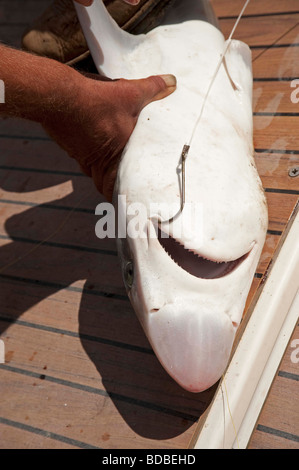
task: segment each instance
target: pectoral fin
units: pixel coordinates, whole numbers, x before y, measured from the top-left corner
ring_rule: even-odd
[[[102,74],[112,79],[121,78],[131,78],[129,68],[128,62],[126,58],[128,54],[142,39],[144,35],[135,36],[121,29],[115,21],[109,14],[102,0],[94,0],[90,7],[85,7],[74,2],[80,22],[82,28],[92,56],[98,71]]]

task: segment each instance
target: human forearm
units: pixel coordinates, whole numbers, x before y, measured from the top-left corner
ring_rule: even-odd
[[[60,113],[66,114],[77,91],[80,74],[71,68],[50,59],[38,57],[22,51],[16,50],[0,45],[0,77],[3,81],[5,86],[5,103],[0,105],[0,114],[4,115],[20,117],[43,123],[47,119],[53,116],[57,118]]]
[[[152,101],[166,97],[176,89],[176,79],[171,75],[150,77],[146,79],[132,80],[101,81],[97,75],[95,80],[85,77],[68,66],[50,59],[35,56],[0,45],[0,78],[5,84],[5,103],[0,103],[0,114],[25,118],[41,123],[50,136],[72,157],[78,161],[83,171],[91,176],[100,192],[111,200],[114,181],[120,156],[136,124],[141,109]]]

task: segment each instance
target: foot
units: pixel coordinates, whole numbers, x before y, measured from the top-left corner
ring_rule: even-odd
[[[32,23],[25,31],[22,38],[22,48],[27,51],[32,52],[38,55],[45,56],[59,61],[63,63],[72,63],[72,61],[81,59],[88,55],[88,47],[79,22],[74,5],[72,0],[54,0],[52,4],[45,10],[43,14]]]
[[[54,59],[66,64],[71,65],[88,56],[89,52],[87,44],[78,19],[74,5],[72,0],[53,0],[53,3],[45,10],[43,14],[32,23],[25,31],[22,38],[22,46],[24,50]],[[135,5],[129,0],[127,4],[119,0],[104,0],[108,10],[119,26],[126,30],[131,31],[137,27],[142,29],[142,25],[145,20],[149,21],[149,18],[153,17],[150,21],[151,25],[155,22],[156,12],[156,7],[160,2],[156,0],[141,0]],[[161,5],[169,2],[166,0],[162,0]]]

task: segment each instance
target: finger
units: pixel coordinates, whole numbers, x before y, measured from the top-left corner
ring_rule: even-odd
[[[138,5],[140,2],[140,0],[122,0],[126,3],[132,5]]]
[[[176,76],[168,74],[170,75],[164,75],[152,76],[145,79],[135,80],[135,84],[138,86],[139,90],[140,110],[148,104],[153,101],[162,99],[166,97],[175,91],[177,85]]]

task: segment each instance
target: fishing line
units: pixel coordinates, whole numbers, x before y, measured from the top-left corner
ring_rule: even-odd
[[[225,413],[225,406],[224,395],[222,385],[220,382],[220,388],[222,396],[222,400],[223,416],[223,442],[222,447],[224,450],[225,444]]]
[[[187,159],[191,144],[200,121],[201,120],[206,103],[211,90],[217,76],[226,54],[230,46],[232,39],[234,33],[239,23],[250,0],[246,0],[246,1],[238,17],[226,42],[224,50],[220,57],[214,73],[211,80],[203,101],[200,113],[195,123],[192,131],[191,136],[187,144],[185,144],[181,153],[181,203],[179,211],[171,218],[167,220],[161,221],[160,220],[160,224],[165,223],[171,223],[177,216],[181,214],[184,208],[185,204],[185,187],[186,183],[185,170],[186,159]]]
[[[220,68],[222,64],[226,54],[230,46],[232,39],[232,37],[241,19],[246,8],[250,1],[251,0],[247,0],[244,5],[235,23],[227,41],[223,52],[221,55],[215,71],[212,78],[205,96],[203,102],[201,110],[193,129],[190,139],[187,145],[190,148],[193,139],[197,128],[201,119],[206,103],[212,87],[218,74]]]
[[[237,433],[235,425],[231,411],[229,403],[228,396],[225,379],[225,378],[224,374],[222,377],[222,381],[224,386],[225,394],[226,398],[227,406],[229,412],[230,418],[232,423],[236,438],[238,449],[240,449],[238,437],[238,433]],[[222,389],[222,383],[221,385],[221,391]],[[223,393],[222,391],[222,395],[223,397]],[[224,415],[225,417],[225,412]]]

